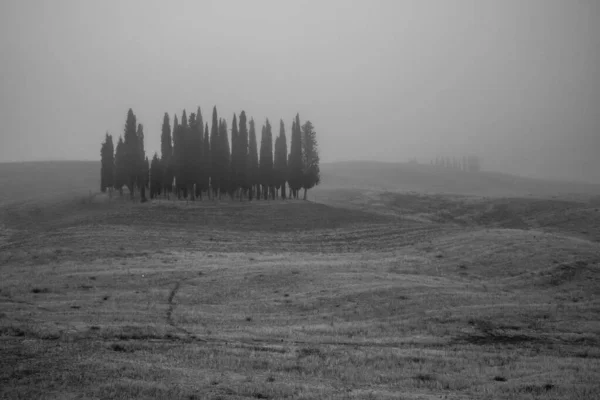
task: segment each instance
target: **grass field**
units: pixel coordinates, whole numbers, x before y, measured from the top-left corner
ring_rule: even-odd
[[[600,205],[591,201],[544,198],[490,198],[324,187],[312,192],[318,201],[189,203],[162,200],[141,204],[97,194],[90,195],[83,178],[73,191],[16,201],[23,193],[3,199],[0,216],[0,398],[193,399],[591,399],[600,397]]]

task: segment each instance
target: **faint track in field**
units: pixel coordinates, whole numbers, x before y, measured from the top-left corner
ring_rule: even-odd
[[[191,335],[191,333],[177,325],[173,319],[172,315],[176,305],[174,302],[174,299],[181,286],[180,281],[177,281],[174,286],[171,290],[169,294],[168,301],[168,308],[166,314],[166,319],[168,324],[179,332],[189,336]]]

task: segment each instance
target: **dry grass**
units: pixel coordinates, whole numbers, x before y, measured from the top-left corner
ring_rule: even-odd
[[[369,197],[388,213],[370,214],[360,210],[310,203],[184,203],[164,202],[140,205],[97,196],[85,203],[77,199],[36,202],[4,208],[0,249],[0,398],[50,398],[311,399],[460,398],[587,399],[600,397],[600,322],[599,279],[600,245],[592,237],[581,237],[559,224],[542,226],[527,220],[527,229],[508,229],[474,217],[482,208],[478,202],[470,209],[448,206],[453,218],[441,219],[427,210],[433,199],[406,199],[403,208],[389,198]]]

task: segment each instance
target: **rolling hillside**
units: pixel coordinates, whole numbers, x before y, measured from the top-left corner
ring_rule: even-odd
[[[566,182],[539,180],[492,172],[468,173],[437,169],[428,165],[416,165],[403,163],[355,162],[340,162],[321,165],[322,185],[314,191],[318,194],[325,193],[331,189],[356,189],[380,191],[414,191],[424,193],[440,193],[491,196],[527,196],[542,197],[559,196],[567,197],[596,196],[600,195],[600,185]],[[16,200],[22,200],[57,194],[87,194],[89,190],[98,191],[100,163],[95,161],[54,161],[50,162],[0,163],[0,204]]]
[[[323,164],[321,168],[323,186],[327,188],[368,189],[379,191],[413,191],[425,193],[437,193],[462,194],[488,196],[529,196],[542,197],[562,195],[600,195],[600,185],[581,183],[541,180],[494,172],[470,173],[459,171],[440,169],[430,165],[426,165],[403,163],[389,163],[353,161]]]

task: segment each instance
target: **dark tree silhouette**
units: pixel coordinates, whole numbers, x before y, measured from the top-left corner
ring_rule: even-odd
[[[248,165],[246,170],[247,174],[247,185],[249,192],[248,197],[251,201],[255,192],[258,198],[259,194],[256,190],[258,183],[258,151],[254,120],[251,118],[249,122],[249,138],[248,161]]]
[[[240,155],[239,146],[239,136],[236,113],[233,114],[231,133],[231,151],[230,174],[230,193],[235,195],[239,194],[240,185],[239,184],[240,165],[239,164]]]
[[[221,177],[222,171],[220,166],[221,158],[220,160],[221,149],[220,151],[221,144],[218,137],[219,135],[219,124],[216,106],[214,106],[212,116],[212,121],[210,138],[211,148],[211,179],[210,179],[213,196],[216,199],[219,194],[219,185],[221,182]]]
[[[141,186],[142,202],[146,202],[147,200],[145,193],[145,188],[149,188],[150,182],[150,164],[149,160],[147,156],[145,156],[145,160],[143,161],[141,173]]]
[[[285,134],[285,128],[283,120],[280,120],[280,132],[275,141],[274,158],[274,168],[275,186],[278,191],[281,189],[281,199],[286,199],[287,162],[287,140]]]
[[[145,156],[144,139],[143,125],[138,123],[137,133],[136,131],[137,139],[137,147],[138,151],[137,160],[137,171],[136,184],[140,192],[140,198],[141,202],[146,202],[145,190],[148,184],[148,174],[149,170],[148,161],[147,157]]]
[[[190,136],[188,120],[185,108],[182,113],[181,120],[178,131],[181,143],[180,160],[179,166],[180,166],[179,174],[177,177],[177,185],[183,198],[187,198],[188,194],[188,188],[190,180],[189,151],[189,136]]]
[[[182,133],[183,133],[178,121],[177,115],[175,113],[173,120],[173,153],[171,161],[173,176],[175,183],[173,190],[179,199],[181,195],[180,186],[180,177],[183,165],[183,150],[185,146]]]
[[[128,163],[126,157],[126,149],[125,144],[122,137],[120,136],[116,147],[115,156],[114,181],[114,188],[119,191],[120,195],[123,196],[123,186],[127,184],[128,180],[128,170],[127,172]]]
[[[155,152],[150,165],[150,181],[149,186],[150,198],[153,199],[161,194],[162,190],[163,178],[163,172],[162,163],[157,154]]]
[[[320,183],[318,146],[314,129],[309,120],[301,127],[298,113],[293,121],[289,155],[284,123],[281,119],[279,134],[274,141],[271,124],[267,118],[262,130],[259,156],[255,122],[251,117],[249,122],[244,111],[233,115],[230,139],[227,121],[218,118],[217,109],[213,106],[211,130],[202,117],[200,107],[188,117],[184,108],[180,122],[174,114],[172,129],[168,113],[164,114],[161,132],[161,154],[154,154],[150,162],[145,153],[143,124],[138,123],[132,108],[128,110],[124,133],[115,148],[112,137],[107,133],[101,148],[101,190],[105,192],[109,188],[117,188],[122,195],[122,186],[128,186],[132,200],[137,189],[142,202],[146,201],[146,190],[150,189],[150,198],[176,191],[178,198],[202,198],[203,191],[214,198],[227,194],[233,199],[239,196],[240,202],[246,194],[249,200],[275,198],[280,195],[282,199],[289,197],[298,198],[300,188],[304,188],[304,199],[309,189]],[[439,161],[451,167],[467,168],[471,170],[480,168],[479,160],[473,157],[452,160],[448,157]],[[286,182],[290,190],[286,194]]]
[[[221,119],[219,123],[219,134],[218,138],[219,142],[219,165],[220,171],[219,176],[220,180],[219,185],[219,195],[226,194],[232,196],[230,180],[231,168],[231,157],[229,140],[227,132],[227,123],[225,119]]]
[[[130,192],[130,196],[133,200],[134,194],[134,189],[139,176],[139,169],[141,161],[139,158],[140,153],[138,144],[136,126],[136,117],[131,108],[129,110],[127,116],[124,133],[124,153],[123,157],[125,161],[127,178],[126,184]]]
[[[315,130],[311,122],[307,121],[302,127],[302,158],[303,156],[302,165],[302,174],[303,172],[302,186],[304,193],[303,199],[307,201],[307,191],[320,183],[320,173],[318,147]]]
[[[184,135],[185,148],[184,149],[184,180],[186,197],[189,196],[192,201],[195,200],[195,194],[194,185],[196,177],[196,168],[195,170],[196,163],[195,159],[197,156],[196,148],[198,147],[193,131],[194,127],[196,124],[196,114],[191,112]]]
[[[294,198],[298,199],[298,192],[302,186],[303,182],[303,156],[302,136],[299,115],[297,114],[293,123],[288,168],[288,181],[290,189],[290,195]]]
[[[102,144],[101,149],[101,192],[106,192],[107,189],[111,189],[114,185],[114,167],[115,163],[114,156],[114,148],[112,136],[106,133],[105,140]]]
[[[171,186],[174,174],[173,170],[172,161],[173,149],[171,132],[170,119],[168,113],[164,113],[161,135],[161,161],[160,169],[153,170],[153,173],[157,173],[156,178],[161,177],[161,188],[165,195],[171,192]]]
[[[246,115],[244,111],[241,111],[239,118],[239,126],[237,150],[238,151],[237,158],[237,169],[238,167],[237,175],[238,179],[237,184],[242,190],[244,193],[249,189],[247,176],[248,156],[248,133]],[[240,201],[242,198],[242,193],[240,193]]]
[[[202,190],[207,192],[207,195],[210,199],[210,187],[211,165],[211,145],[209,135],[209,130],[208,125],[206,122],[204,131],[203,150],[203,155],[202,162],[203,170],[201,186]]]
[[[266,201],[271,195],[273,183],[273,147],[271,127],[268,118],[262,129],[260,152],[259,173],[260,178],[259,181],[262,187],[262,196]]]
[[[195,195],[201,199],[204,178],[203,157],[204,151],[203,147],[204,143],[204,124],[200,108],[198,106],[194,123],[191,127],[192,135],[191,153],[192,165],[193,184],[195,185]]]

